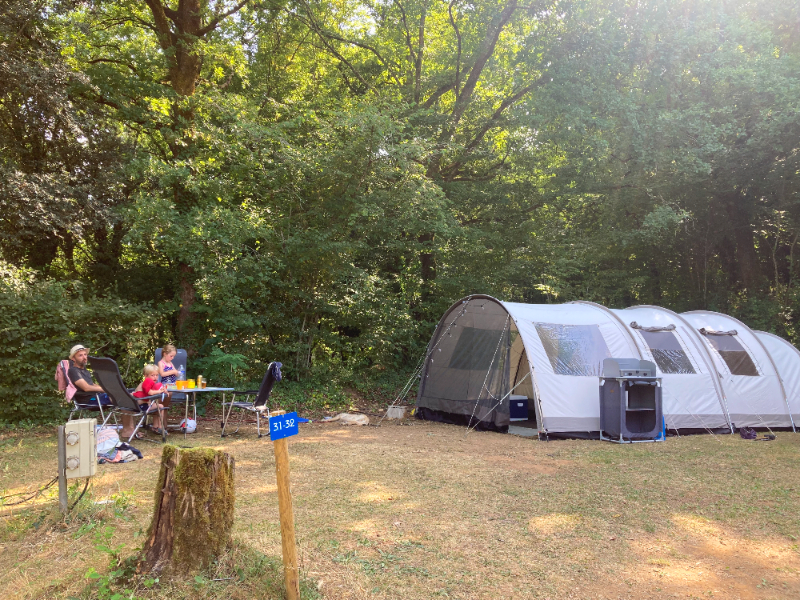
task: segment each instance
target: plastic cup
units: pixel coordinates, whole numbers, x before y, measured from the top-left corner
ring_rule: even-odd
[[[207,387],[207,383],[204,379],[201,384],[201,388],[204,389]]]
[[[185,386],[186,382],[182,380],[178,380],[180,381],[176,381],[176,388],[179,390],[181,390],[185,388]]]
[[[193,379],[188,379],[186,382],[186,384],[188,389],[194,389],[195,387],[195,380]]]

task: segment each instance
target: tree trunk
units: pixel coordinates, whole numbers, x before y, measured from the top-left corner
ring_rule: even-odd
[[[190,161],[195,144],[191,135],[195,117],[193,105],[189,99],[194,95],[203,64],[204,37],[215,30],[222,21],[241,10],[250,0],[240,0],[231,8],[220,2],[213,3],[208,0],[181,0],[177,3],[166,0],[144,0],[153,15],[152,30],[156,32],[158,40],[168,64],[168,78],[171,86],[178,96],[172,106],[174,140],[169,145],[173,161]],[[191,355],[194,350],[194,342],[191,338],[193,317],[192,308],[196,298],[195,284],[192,268],[183,261],[179,261],[181,308],[178,315],[178,337],[185,339],[184,344]],[[180,214],[187,214],[196,204],[196,197],[182,181],[178,181],[174,191],[176,208]]]
[[[763,287],[765,281],[755,246],[755,241],[749,213],[747,209],[746,198],[740,194],[734,193],[727,197],[727,206],[729,221],[731,227],[736,248],[736,260],[742,287],[753,294]]]
[[[180,449],[169,445],[164,447],[159,478],[155,496],[154,515],[141,556],[140,572],[152,572],[187,573],[205,568],[230,545],[233,521],[234,501],[234,458],[226,453],[209,448]]]
[[[191,355],[194,353],[192,311],[196,295],[194,284],[194,269],[182,262],[179,264],[180,278],[179,283],[180,307],[177,322],[177,331],[179,339],[183,341]]]
[[[419,257],[420,261],[422,285],[421,294],[421,299],[424,304],[433,295],[433,287],[437,275],[436,258],[432,250],[434,238],[434,234],[430,233],[426,233],[419,236],[418,240],[424,245],[427,245],[432,249],[428,251],[421,251]]]
[[[735,236],[737,260],[739,268],[742,286],[750,292],[756,292],[761,289],[764,283],[764,278],[755,248],[754,237],[752,229],[749,223],[735,224]]]

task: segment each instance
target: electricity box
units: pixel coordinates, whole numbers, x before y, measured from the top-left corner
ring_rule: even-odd
[[[601,439],[620,442],[655,441],[663,429],[661,377],[657,377],[655,364],[649,361],[635,359],[611,358],[603,360],[603,374],[600,380],[600,417]]]
[[[66,479],[89,477],[95,475],[97,462],[95,433],[97,421],[93,418],[76,420],[67,422],[65,426],[66,458]]]

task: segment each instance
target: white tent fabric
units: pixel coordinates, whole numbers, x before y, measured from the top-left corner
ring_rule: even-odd
[[[639,357],[638,349],[626,328],[604,307],[586,303],[575,303],[559,305],[541,305],[501,302],[514,321],[524,344],[534,384],[539,430],[554,432],[590,432],[599,430],[600,422],[598,395],[598,379],[603,358],[615,357]]]
[[[760,331],[753,331],[770,354],[776,367],[786,393],[787,401],[794,428],[800,425],[800,351],[789,342],[771,333]]]
[[[710,311],[690,311],[681,315],[699,331],[704,330],[709,334],[701,334],[714,360],[725,394],[729,417],[734,427],[791,427],[792,423],[788,411],[784,389],[776,368],[768,351],[750,328],[733,317]],[[715,335],[711,332],[727,332],[736,331],[736,335]]]
[[[656,362],[662,382],[663,410],[667,429],[731,429],[735,427],[791,427],[800,420],[800,353],[792,345],[769,334],[755,334],[744,324],[726,315],[705,311],[678,314],[653,305],[614,310],[585,301],[551,306],[506,302],[477,294],[457,302],[445,313],[430,343],[421,371],[417,402],[418,415],[452,422],[489,424],[490,429],[504,430],[509,424],[509,394],[521,394],[530,398],[539,433],[590,433],[600,431],[599,384],[602,361],[606,358],[637,358]]]
[[[654,306],[638,306],[612,312],[619,315],[632,330],[641,350],[649,361],[655,362],[662,380],[662,406],[667,429],[716,429],[729,427],[723,389],[718,380],[712,357],[698,331],[680,316],[670,310]],[[653,332],[632,328],[632,322],[643,328],[663,328],[671,330]]]

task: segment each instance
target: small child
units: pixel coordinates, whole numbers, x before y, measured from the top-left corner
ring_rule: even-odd
[[[178,371],[174,366],[172,361],[177,354],[177,350],[175,346],[171,344],[166,344],[162,349],[162,358],[158,363],[158,374],[162,377],[162,382],[168,385],[174,385],[176,382]]]
[[[137,399],[161,393],[165,393],[163,402],[156,405],[160,408],[169,406],[171,399],[171,395],[167,390],[166,384],[158,382],[159,370],[157,366],[152,364],[146,364],[143,369],[144,380],[137,387],[133,395]],[[159,435],[162,434],[162,427],[166,427],[166,423],[162,424],[160,411],[154,413],[152,430]],[[140,406],[148,403],[139,401]]]

